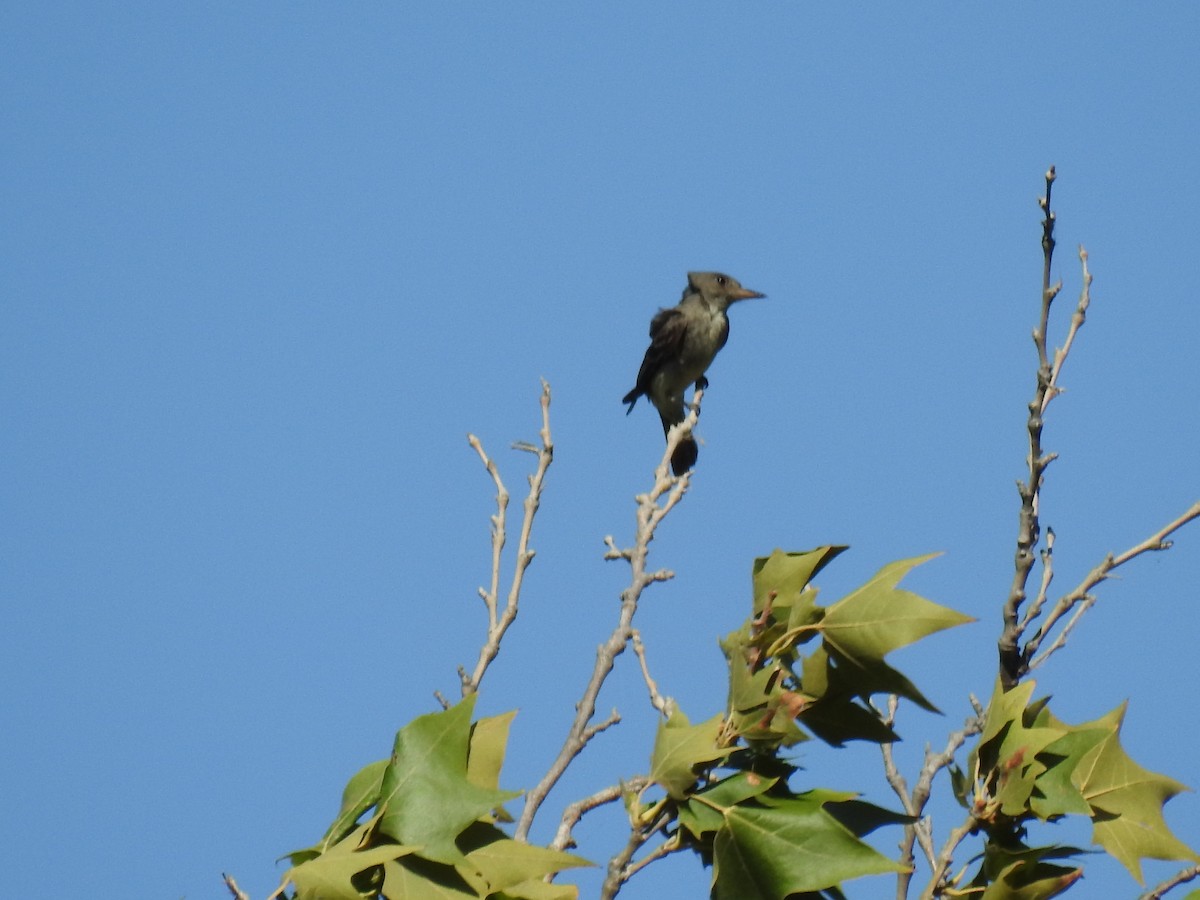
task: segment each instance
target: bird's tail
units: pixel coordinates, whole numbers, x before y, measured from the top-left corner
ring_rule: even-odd
[[[672,471],[677,476],[681,476],[695,465],[698,457],[698,445],[694,438],[690,436],[681,441],[673,453],[671,459]]]
[[[672,454],[671,460],[672,470],[676,476],[680,476],[691,469],[696,463],[698,456],[698,445],[693,436],[689,435],[682,439]],[[681,403],[680,408],[669,415],[665,415],[659,410],[665,437],[669,432],[671,427],[683,421],[685,416]]]

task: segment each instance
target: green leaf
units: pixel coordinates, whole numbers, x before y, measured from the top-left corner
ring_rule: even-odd
[[[871,874],[907,871],[904,867],[880,854],[858,839],[823,808],[824,798],[800,795],[765,807],[737,806],[726,813],[726,824],[716,835],[714,850],[714,897],[721,900],[777,900],[797,892],[822,890],[834,887],[844,880]]]
[[[1100,728],[1108,732],[1075,768],[1074,782],[1093,811],[1093,839],[1125,866],[1139,883],[1144,883],[1140,861],[1145,858],[1200,861],[1200,857],[1171,833],[1161,813],[1165,802],[1188,788],[1174,780],[1142,768],[1129,757],[1119,743],[1119,734],[1126,708],[1123,704],[1105,716],[1080,728]]]
[[[352,851],[346,841],[328,853],[292,868],[285,877],[295,886],[295,900],[360,900],[361,892],[352,881],[358,874],[412,853],[416,848],[390,844],[360,851]]]
[[[1035,785],[1044,774],[1053,757],[1038,757],[1044,750],[1064,737],[1067,728],[1054,724],[1050,717],[1040,714],[1045,704],[1040,701],[1030,710],[1029,705],[1035,682],[1028,680],[1005,692],[997,680],[980,741],[972,755],[972,766],[977,759],[980,771],[985,773],[989,791],[1000,803],[1000,811],[1005,815],[1018,818],[1027,814],[1032,808]],[[1051,788],[1061,781],[1061,775],[1056,775],[1047,785]]]
[[[314,849],[322,853],[327,851],[330,846],[339,841],[353,828],[362,814],[378,803],[383,776],[388,764],[388,760],[380,760],[367,765],[352,777],[344,789],[339,813],[321,841]]]
[[[769,598],[773,607],[780,605],[792,606],[811,579],[848,547],[827,545],[809,551],[787,552],[777,549],[769,556],[755,559],[752,571],[754,598],[753,610],[756,616],[761,613]]]
[[[578,887],[570,884],[548,883],[537,878],[514,886],[508,890],[502,892],[496,896],[496,900],[578,900],[579,894]]]
[[[508,737],[511,723],[516,714],[516,710],[500,715],[481,719],[472,725],[467,768],[467,779],[479,787],[494,790],[499,789],[499,777],[505,756]]]
[[[492,891],[507,890],[527,881],[540,879],[546,875],[577,867],[592,866],[590,862],[578,856],[503,838],[467,853],[466,860],[488,883]]]
[[[854,661],[882,660],[887,653],[941,630],[974,621],[971,617],[931,602],[913,593],[897,589],[896,585],[915,566],[931,559],[938,553],[887,564],[868,582],[828,608],[821,624],[824,639],[844,657]]]
[[[725,812],[732,807],[763,794],[771,789],[780,779],[763,777],[753,772],[738,772],[694,794],[678,806],[679,822],[697,838],[716,831],[723,825]]]
[[[1043,900],[1060,894],[1082,877],[1082,869],[1078,867],[1066,867],[1050,864],[1046,860],[1069,858],[1087,852],[1077,848],[1057,845],[1031,848],[1019,843],[1009,847],[1000,846],[996,841],[989,841],[985,846],[983,862],[972,884],[976,888],[986,888],[981,896],[990,900]]]
[[[1073,777],[1076,767],[1108,733],[1102,729],[1062,726],[1067,733],[1046,747],[1037,757],[1045,766],[1045,772],[1038,777],[1030,803],[1033,812],[1044,820],[1069,814],[1091,815],[1091,808],[1074,782]]]
[[[917,822],[919,818],[892,811],[855,798],[841,800],[832,800],[825,804],[825,810],[858,837],[862,837],[885,825],[908,825]]]
[[[852,740],[865,740],[880,744],[900,741],[899,736],[885,724],[876,712],[846,698],[839,699],[827,697],[800,713],[800,721],[822,740],[834,747],[840,747],[846,742]]]
[[[384,875],[383,894],[388,900],[477,900],[481,896],[467,884],[453,868],[416,857],[408,857],[384,864]]]
[[[667,721],[659,724],[651,760],[650,778],[665,788],[673,799],[682,800],[696,781],[695,767],[724,758],[729,752],[728,748],[719,747],[717,743],[723,724],[723,717],[718,715],[699,725],[691,726],[683,712],[675,710]]]
[[[1062,893],[1083,877],[1083,870],[1079,868],[1069,868],[1043,863],[1016,863],[1001,872],[1000,876],[987,887],[980,900],[1047,900]]]
[[[467,771],[471,732],[471,716],[476,698],[472,695],[447,710],[419,717],[397,732],[392,756],[382,779],[380,807],[380,831],[400,843],[421,845],[423,857],[445,863],[460,863],[463,857],[454,840],[470,824],[487,816],[505,801],[517,797],[518,793],[480,787],[468,778]]]
[[[727,659],[730,678],[730,706],[733,711],[744,712],[761,709],[765,707],[772,694],[778,690],[779,673],[777,667],[773,666],[752,671],[747,662],[742,648],[732,641],[733,634],[721,645]]]

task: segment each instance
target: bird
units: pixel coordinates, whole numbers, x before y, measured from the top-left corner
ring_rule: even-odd
[[[675,307],[660,309],[652,319],[649,331],[651,342],[640,366],[635,386],[621,401],[629,406],[625,414],[631,413],[639,398],[645,395],[658,411],[665,434],[685,417],[684,392],[691,383],[700,391],[708,387],[705,373],[715,357],[727,342],[729,333],[728,308],[737,301],[766,297],[761,293],[745,288],[733,277],[717,272],[689,272],[681,300]],[[691,469],[699,455],[695,439],[689,436],[674,451],[671,461],[673,473],[678,477]]]

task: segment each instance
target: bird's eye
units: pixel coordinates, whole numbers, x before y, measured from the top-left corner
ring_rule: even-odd
[[[727,282],[727,278],[723,275],[718,275],[716,279],[717,283],[721,286],[725,286]]]

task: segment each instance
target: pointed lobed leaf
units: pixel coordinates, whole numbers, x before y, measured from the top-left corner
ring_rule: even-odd
[[[474,699],[473,695],[447,710],[419,717],[397,732],[393,753],[381,785],[381,832],[400,843],[423,845],[422,856],[446,863],[460,863],[463,857],[455,844],[455,838],[469,825],[519,794],[481,787],[468,780],[467,769]]]
[[[284,876],[294,884],[296,900],[361,900],[361,893],[352,882],[353,877],[373,867],[382,865],[414,852],[415,848],[391,844],[361,851],[345,852],[334,851],[297,866]]]
[[[457,874],[453,868],[413,857],[409,857],[384,864],[384,876],[383,895],[388,900],[477,900],[481,896]]]
[[[344,838],[354,827],[363,813],[378,803],[383,774],[387,767],[389,760],[380,760],[367,765],[351,778],[344,789],[339,812],[320,842],[312,850],[317,854],[324,853],[333,845]],[[298,861],[293,853],[293,863]]]
[[[971,884],[977,890],[984,889],[982,896],[992,900],[1006,900],[1011,897],[1023,900],[1039,900],[1055,896],[1068,888],[1082,876],[1082,869],[1075,867],[1063,867],[1046,862],[1050,860],[1069,859],[1089,852],[1075,847],[1059,845],[1029,847],[1018,842],[1013,845],[1003,845],[995,840],[985,843],[982,864]]]
[[[822,808],[824,800],[801,795],[777,803],[768,808],[736,807],[726,814],[726,826],[718,831],[714,846],[714,896],[719,900],[774,900],[798,892],[823,890],[834,887],[844,880],[871,874],[906,871],[904,867],[883,856],[861,841]]]
[[[723,717],[718,715],[703,723],[692,727],[684,714],[676,709],[665,723],[660,722],[651,759],[650,778],[665,788],[671,797],[677,800],[683,799],[696,781],[695,767],[727,756],[730,750],[717,746],[723,723]]]
[[[543,877],[566,869],[594,865],[581,857],[508,839],[495,841],[466,854],[467,861],[489,884],[491,891],[507,890],[528,880],[539,880]]]
[[[1145,858],[1200,861],[1200,857],[1171,833],[1162,814],[1164,803],[1188,788],[1174,780],[1142,768],[1131,759],[1120,745],[1119,734],[1126,707],[1122,705],[1089,725],[1105,730],[1106,734],[1075,768],[1074,781],[1086,801],[1094,811],[1093,839],[1125,866],[1139,883],[1143,882],[1140,860]]]
[[[897,589],[896,585],[913,568],[939,554],[930,555],[898,561],[885,566],[865,584],[828,608],[821,624],[823,637],[845,657],[857,660],[882,660],[887,653],[941,630],[974,621],[971,617],[929,601],[913,593]]]
[[[1083,870],[1079,868],[1068,868],[1045,863],[1033,863],[1019,862],[1011,865],[1000,873],[999,877],[984,890],[981,900],[1047,900],[1061,894],[1083,877]]]
[[[842,697],[858,697],[865,700],[875,694],[895,694],[910,700],[930,712],[940,712],[924,696],[908,678],[882,660],[864,658],[852,659],[843,656],[840,652],[831,649],[827,654],[831,665],[827,674],[828,685],[827,693]]]
[[[833,559],[848,548],[844,546],[826,545],[809,551],[785,552],[776,548],[769,557],[755,558],[752,571],[754,598],[753,610],[756,617],[764,608],[769,597],[772,601],[772,606],[782,603],[791,606],[811,580]]]
[[[1105,737],[1107,732],[1101,729],[1065,726],[1067,734],[1047,746],[1038,758],[1044,763],[1046,771],[1038,777],[1030,804],[1033,812],[1044,820],[1069,814],[1091,815],[1091,808],[1075,783],[1073,778],[1076,767]]]
[[[1045,701],[1038,701],[1030,707],[1030,698],[1036,686],[1034,681],[1028,679],[1006,692],[996,683],[981,738],[971,758],[972,767],[978,762],[980,770],[993,775],[990,785],[993,796],[1000,801],[1000,811],[1005,815],[1018,818],[1027,814],[1034,802],[1035,787],[1054,757],[1038,757],[1043,751],[1066,735],[1066,728],[1056,723],[1044,709]]]
[[[896,742],[900,739],[896,732],[889,728],[874,710],[869,709],[850,699],[837,699],[827,698],[802,711],[799,721],[822,740],[834,747],[841,747],[846,741],[863,740],[881,744]]]
[[[779,674],[776,666],[772,665],[752,672],[744,658],[740,654],[727,657],[730,680],[730,705],[732,710],[742,712],[760,709],[765,706],[771,697],[779,688]]]
[[[511,723],[516,714],[514,710],[501,715],[480,719],[472,726],[467,767],[467,779],[479,787],[495,790],[499,789],[499,777],[505,756],[508,737]]]
[[[723,824],[725,812],[737,805],[764,794],[777,784],[780,779],[773,777],[764,777],[752,772],[738,772],[694,794],[678,807],[680,823],[699,839],[706,834],[716,832]]]
[[[496,900],[578,900],[579,894],[578,887],[570,884],[550,883],[537,879],[533,879],[514,886],[496,895]]]
[[[855,798],[847,798],[826,803],[825,810],[858,837],[862,837],[885,825],[910,825],[918,822],[919,818],[892,811]]]

